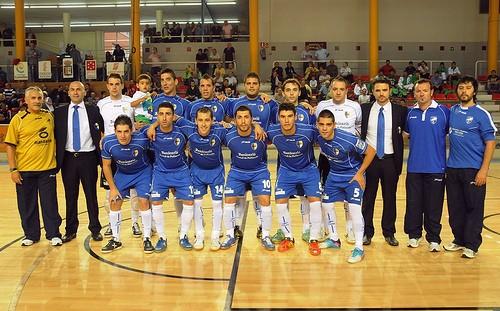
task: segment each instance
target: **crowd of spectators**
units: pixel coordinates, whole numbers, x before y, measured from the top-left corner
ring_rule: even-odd
[[[168,20],[160,30],[153,26],[146,25],[143,33],[147,43],[164,43],[187,42],[197,42],[234,41],[236,36],[238,35],[238,29],[237,25],[232,25],[226,20],[222,25],[217,23],[207,24],[189,22],[183,25],[172,21],[171,25]]]

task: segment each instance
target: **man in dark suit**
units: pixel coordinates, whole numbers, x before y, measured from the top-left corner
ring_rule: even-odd
[[[89,228],[93,240],[100,242],[103,238],[100,232],[101,228],[98,215],[97,186],[97,167],[100,163],[100,148],[99,144],[104,128],[104,122],[97,106],[88,105],[84,104],[85,91],[84,86],[81,82],[75,81],[69,84],[70,104],[55,109],[55,126],[56,148],[57,168],[61,169],[66,199],[66,232],[62,239],[64,243],[71,241],[76,237],[79,223],[78,218],[78,207],[79,185],[81,181],[85,195],[89,221]]]
[[[402,133],[404,128],[407,112],[407,108],[390,102],[390,82],[385,79],[378,79],[373,82],[373,94],[376,100],[374,103],[362,105],[362,115],[361,138],[377,150],[377,154],[366,172],[366,188],[364,194],[362,208],[365,225],[365,234],[363,244],[369,245],[374,234],[373,216],[375,200],[377,195],[379,180],[381,184],[383,200],[382,229],[385,240],[391,247],[400,245],[395,237],[396,203],[396,193],[398,180],[402,170],[403,154],[404,143]]]

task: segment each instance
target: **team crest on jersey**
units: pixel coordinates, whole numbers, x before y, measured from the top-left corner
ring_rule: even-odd
[[[251,143],[251,146],[252,150],[257,150],[257,143],[253,142],[255,143]]]
[[[139,150],[135,149],[134,151],[133,149],[133,156],[136,157],[139,155]]]
[[[296,142],[297,147],[300,149],[303,147],[303,141],[300,140]]]
[[[337,156],[339,155],[340,151],[339,149],[335,148],[334,148],[333,152],[334,150],[334,155]]]
[[[350,117],[350,115],[349,111],[345,111],[345,117],[348,118]]]
[[[180,143],[180,138],[175,138],[174,143],[177,147]]]
[[[262,105],[258,105],[258,109],[260,112],[264,111],[264,106]]]
[[[123,106],[122,107],[122,111],[126,114],[130,113],[129,112],[129,107]]]
[[[473,121],[473,116],[467,116],[466,118],[466,122],[467,124],[471,124]]]
[[[172,103],[172,105],[174,109],[174,112],[176,110],[177,106],[176,104]]]
[[[214,146],[216,143],[216,141],[213,137],[210,141],[210,146]]]
[[[299,121],[303,121],[305,117],[304,116],[303,114],[298,114],[298,119]]]
[[[437,122],[437,116],[431,116],[430,119],[430,123],[432,124],[436,124]]]
[[[213,105],[215,106],[212,106],[212,110],[214,113],[217,112],[218,109],[217,106]]]

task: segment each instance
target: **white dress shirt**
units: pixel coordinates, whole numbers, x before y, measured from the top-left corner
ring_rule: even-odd
[[[75,111],[74,106],[79,106],[78,110],[80,133],[80,140],[81,148],[77,152],[89,152],[95,150],[90,131],[89,125],[89,121],[85,105],[83,102],[77,105],[72,102],[69,104],[68,111],[67,138],[66,143],[65,150],[71,152],[75,152],[73,145],[73,114]]]
[[[390,102],[388,102],[383,106],[384,122],[385,127],[384,136],[384,154],[393,154],[394,150],[392,140],[392,106]],[[366,142],[376,150],[377,150],[377,135],[378,117],[380,109],[382,106],[375,102],[372,107],[369,115]]]

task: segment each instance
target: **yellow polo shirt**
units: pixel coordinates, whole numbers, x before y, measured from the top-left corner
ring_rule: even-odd
[[[16,147],[16,163],[18,171],[43,171],[55,168],[56,164],[55,152],[56,148],[54,133],[54,117],[52,113],[46,110],[42,110],[38,113],[30,113],[26,111],[22,111],[16,114],[12,119],[8,127],[7,133],[4,142]]]

